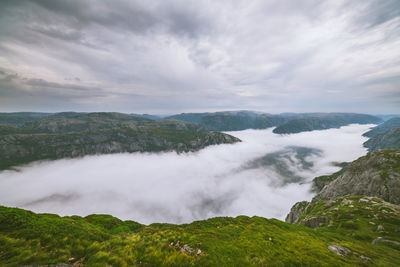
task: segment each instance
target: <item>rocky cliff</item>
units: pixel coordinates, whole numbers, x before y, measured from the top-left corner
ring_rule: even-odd
[[[323,188],[313,199],[313,201],[328,200],[347,195],[364,195],[374,197],[378,197],[386,201],[396,204],[400,204],[400,150],[382,150],[367,155],[358,159],[347,166],[343,172],[335,179]]]
[[[365,147],[367,147],[369,152],[371,152],[383,149],[400,149],[400,127],[398,127],[387,131],[381,134],[377,134],[373,136],[367,141],[364,144]]]

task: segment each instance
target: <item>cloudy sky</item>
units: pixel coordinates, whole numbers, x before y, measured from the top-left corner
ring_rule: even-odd
[[[109,1],[49,0],[23,1],[1,0],[0,5],[0,111],[111,111],[168,114],[182,112],[248,109],[276,113],[280,112],[339,111],[375,113],[400,113],[400,0],[321,1],[317,0],[211,1],[142,1],[120,0]]]

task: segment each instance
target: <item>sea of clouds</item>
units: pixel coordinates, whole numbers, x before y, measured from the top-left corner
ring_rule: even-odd
[[[110,214],[119,218],[133,220],[147,224],[155,222],[184,223],[217,216],[257,215],[269,218],[273,217],[283,220],[293,204],[298,201],[309,200],[313,197],[310,181],[317,176],[332,173],[340,169],[331,163],[355,160],[368,152],[362,145],[367,139],[361,135],[374,125],[351,125],[340,128],[287,135],[279,135],[272,133],[272,128],[264,130],[246,130],[228,133],[242,139],[241,143],[212,146],[197,152],[178,154],[174,152],[160,153],[131,153],[91,156],[82,158],[40,162],[21,167],[16,171],[0,171],[0,205],[24,208],[37,212],[56,213],[62,215],[86,215],[95,213]],[[302,160],[294,148],[312,148]],[[296,174],[295,180],[290,177],[290,173]],[[290,171],[282,173],[282,166]],[[259,164],[264,161],[267,157],[267,164]]]

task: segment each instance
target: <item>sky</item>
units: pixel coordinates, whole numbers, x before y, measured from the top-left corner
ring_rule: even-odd
[[[24,1],[2,0],[0,4],[0,111],[42,111],[46,112],[69,111],[108,111],[161,114],[229,110],[253,110],[273,113],[286,112],[358,112],[375,114],[400,113],[400,0],[318,0],[190,1],[183,0],[147,1],[115,0],[111,1],[79,0],[40,0]]]
[[[361,135],[373,125],[350,125],[339,128],[286,135],[273,134],[272,128],[261,130],[248,130],[229,133],[243,140],[239,143],[210,146],[196,152],[178,154],[174,152],[154,153],[131,153],[88,156],[81,158],[36,162],[15,169],[0,171],[0,203],[5,206],[25,208],[35,212],[56,213],[62,215],[110,214],[124,220],[129,219],[147,224],[157,222],[184,223],[219,216],[253,215],[284,220],[291,207],[298,201],[311,200],[314,194],[310,190],[310,181],[315,177],[332,173],[341,169],[331,162],[353,161],[368,151],[361,145],[368,139]]]

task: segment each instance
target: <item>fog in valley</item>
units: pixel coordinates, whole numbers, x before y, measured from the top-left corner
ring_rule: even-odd
[[[228,133],[242,139],[242,143],[212,146],[197,152],[178,154],[174,152],[162,153],[141,153],[89,156],[77,159],[66,159],[35,163],[22,167],[17,170],[0,172],[0,204],[7,206],[15,206],[39,212],[54,213],[62,215],[86,215],[96,213],[110,214],[119,218],[133,220],[147,224],[155,222],[183,223],[218,216],[256,215],[271,218],[284,219],[290,208],[297,201],[308,200],[312,198],[310,181],[317,176],[332,173],[340,169],[331,164],[335,162],[351,161],[365,154],[366,150],[361,144],[368,139],[361,136],[371,125],[350,125],[341,128],[286,135],[272,134],[272,128],[264,130],[247,130]]]

